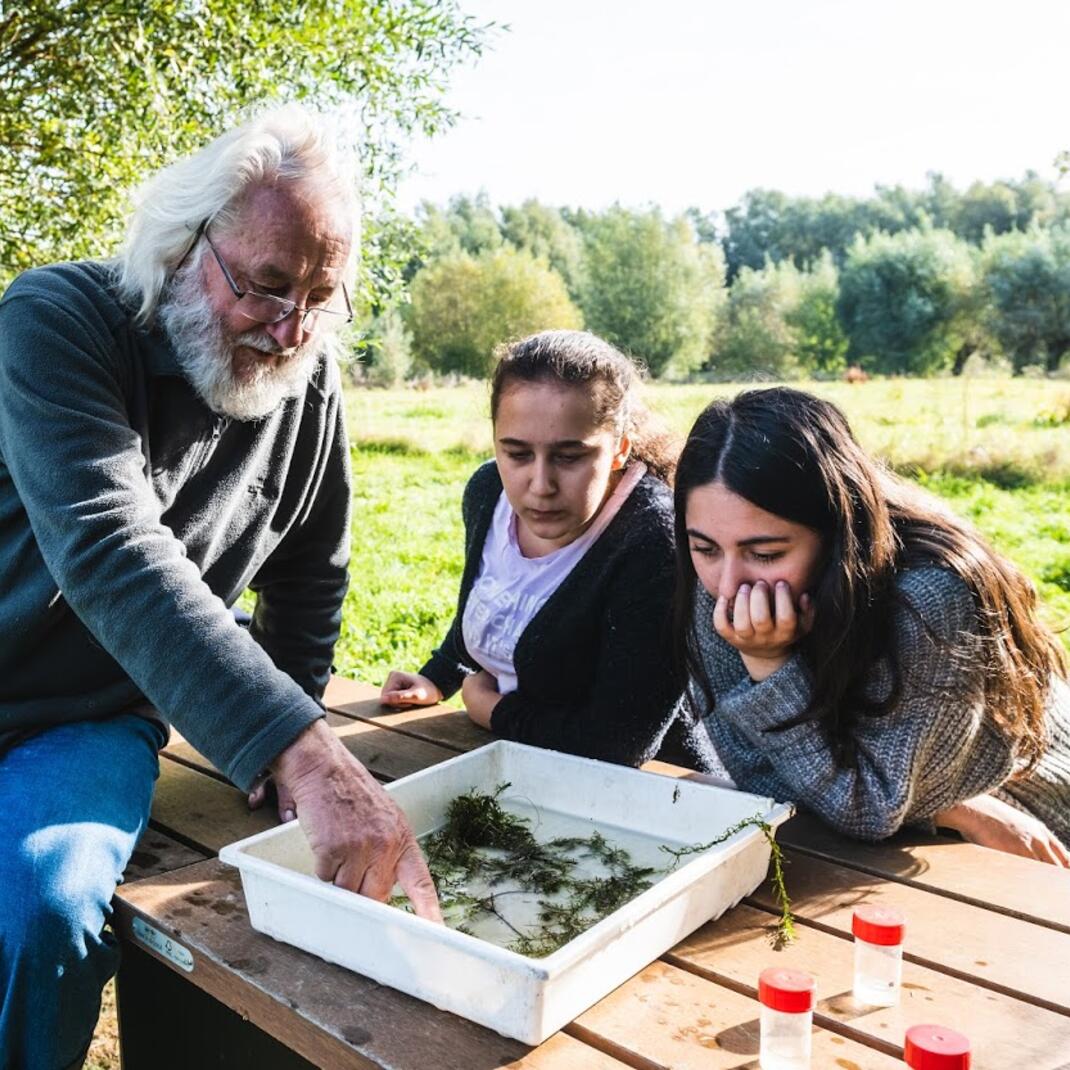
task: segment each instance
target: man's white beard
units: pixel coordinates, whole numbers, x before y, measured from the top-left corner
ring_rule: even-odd
[[[288,350],[280,346],[264,328],[255,329],[232,338],[226,337],[218,313],[212,309],[199,280],[199,272],[195,261],[180,270],[171,283],[158,308],[159,320],[175,352],[184,374],[206,405],[216,413],[242,421],[259,420],[274,411],[284,399],[302,394],[326,344],[318,339]],[[255,366],[252,377],[246,381],[238,381],[233,370],[233,353],[241,345],[266,353],[285,354],[277,363],[266,361]]]

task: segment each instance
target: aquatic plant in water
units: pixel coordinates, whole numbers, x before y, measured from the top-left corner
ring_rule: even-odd
[[[499,784],[492,793],[468,792],[450,800],[444,826],[426,838],[422,844],[444,913],[452,927],[471,934],[473,925],[490,918],[496,919],[515,935],[508,948],[526,956],[545,957],[653,885],[652,878],[673,871],[685,857],[708,850],[749,826],[761,829],[771,847],[774,891],[781,913],[774,942],[779,947],[795,937],[783,872],[783,858],[770,825],[758,815],[738,822],[710,842],[681,848],[661,847],[673,860],[663,869],[636,866],[626,850],[612,845],[597,831],[586,837],[565,837],[538,842],[526,819],[505,810],[498,800],[509,784]],[[538,928],[532,933],[515,926],[501,909],[504,897],[519,894],[537,896]],[[581,877],[581,865],[593,860],[602,866],[603,875]],[[397,896],[390,902],[405,909],[412,909],[405,896]],[[483,894],[473,893],[472,888],[485,887]]]

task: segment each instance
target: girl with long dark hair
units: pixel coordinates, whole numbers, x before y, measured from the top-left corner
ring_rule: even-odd
[[[671,438],[660,429],[637,399],[638,367],[612,346],[587,332],[550,330],[504,347],[493,377],[491,399],[495,458],[475,471],[465,491],[462,508],[466,531],[466,554],[456,616],[442,643],[418,673],[391,671],[381,691],[385,705],[429,705],[460,689],[469,718],[501,737],[625,764],[638,764],[653,756],[673,714],[683,684],[667,667],[673,565],[671,476],[675,455]]]
[[[857,444],[842,413],[830,403],[794,389],[752,390],[708,406],[695,423],[679,460],[675,484],[677,562],[676,651],[690,674],[689,702],[698,719],[697,745],[706,764],[720,762],[740,788],[799,802],[844,833],[868,839],[883,839],[908,822],[951,826],[978,842],[1030,854],[1007,841],[1017,813],[1038,819],[1019,838],[1037,840],[1031,853],[1065,865],[1070,834],[1070,701],[1065,653],[1037,618],[1035,591],[1027,578],[935,500],[878,465]]]

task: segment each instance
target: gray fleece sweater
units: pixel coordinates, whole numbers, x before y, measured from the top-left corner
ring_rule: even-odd
[[[1070,689],[1063,680],[1053,679],[1049,707],[1049,747],[1040,764],[1023,779],[1010,780],[1016,764],[1010,747],[985,708],[977,664],[965,655],[977,630],[973,598],[966,584],[951,571],[929,566],[903,572],[897,590],[905,604],[895,609],[894,631],[902,673],[900,697],[894,707],[882,717],[863,717],[856,723],[857,768],[839,767],[815,722],[774,730],[806,711],[811,692],[810,673],[799,654],[761,683],[751,682],[738,652],[712,629],[713,600],[701,589],[696,599],[694,627],[715,703],[689,741],[701,763],[714,767],[712,749],[741,789],[800,803],[846,835],[875,840],[889,836],[905,823],[922,823],[952,804],[988,791],[1043,820],[1065,842],[1070,843]],[[892,684],[888,664],[876,665],[867,693],[876,700],[888,695]],[[701,693],[692,683],[693,704]]]
[[[138,329],[114,291],[108,264],[85,262],[33,270],[16,279],[0,303],[0,748],[39,728],[70,721],[106,717],[147,699],[242,789],[323,710],[317,701],[327,683],[347,583],[349,475],[339,374],[333,363],[322,358],[305,392],[257,422],[231,421],[211,413],[188,384],[163,333]],[[249,632],[238,627],[228,609],[247,586],[256,589],[259,601]]]

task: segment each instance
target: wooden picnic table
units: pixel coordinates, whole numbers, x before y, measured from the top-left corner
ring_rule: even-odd
[[[175,735],[163,753],[151,822],[116,897],[115,927],[124,948],[117,993],[124,1070],[352,1068],[482,1070],[508,1066],[542,1070],[652,1070],[659,1068],[758,1068],[757,974],[771,963],[802,968],[818,977],[813,1067],[871,1070],[900,1066],[905,1028],[922,1021],[952,1026],[972,1037],[975,1070],[1070,1068],[1070,873],[939,836],[901,835],[878,846],[846,840],[808,816],[797,816],[780,829],[799,937],[780,953],[769,943],[778,913],[768,884],[721,918],[705,925],[537,1048],[531,1048],[256,932],[249,925],[238,873],[214,858],[220,847],[275,824],[272,811],[248,812],[245,797],[185,741]],[[379,706],[376,689],[336,676],[327,691],[328,721],[353,754],[384,782],[405,775],[490,741],[463,714],[440,706],[398,713]],[[856,1005],[851,998],[853,949],[850,927],[853,906],[863,901],[896,904],[908,919],[901,1004],[884,1010]],[[645,768],[662,775],[697,775],[655,762]]]

